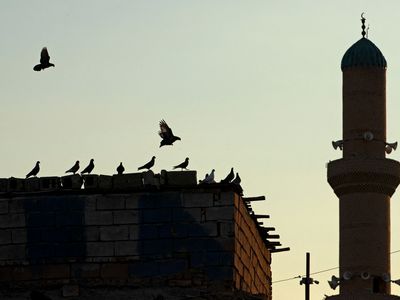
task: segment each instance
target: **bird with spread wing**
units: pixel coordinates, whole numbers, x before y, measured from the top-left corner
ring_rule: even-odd
[[[160,147],[167,145],[173,145],[174,142],[182,139],[179,137],[174,135],[171,129],[164,120],[161,120],[159,124],[160,128],[159,134],[162,139],[160,143]]]
[[[50,57],[48,53],[48,51],[46,47],[42,47],[44,48],[41,50],[40,64],[35,65],[33,69],[35,71],[40,71],[50,67],[55,67],[55,65],[51,63],[50,62]]]

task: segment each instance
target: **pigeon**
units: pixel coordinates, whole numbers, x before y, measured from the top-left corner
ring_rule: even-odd
[[[76,161],[76,162],[70,169],[65,172],[66,173],[71,173],[75,174],[79,169],[80,168],[79,163],[79,161]]]
[[[143,169],[147,169],[149,170],[154,166],[155,160],[156,157],[154,155],[151,160],[149,162],[142,166],[137,169],[139,170]]]
[[[173,133],[171,129],[164,120],[161,120],[159,124],[160,128],[159,134],[162,139],[162,140],[160,143],[160,147],[167,145],[173,145],[173,143],[177,140],[181,140],[181,138],[173,135]]]
[[[89,165],[80,173],[83,174],[85,173],[90,174],[94,168],[94,159],[91,159]]]
[[[125,171],[125,169],[122,164],[122,161],[119,166],[118,166],[116,170],[118,171],[116,172],[120,175],[124,173],[123,172]]]
[[[32,291],[30,294],[30,299],[33,300],[50,300],[52,299],[42,293],[37,291]]]
[[[189,163],[189,158],[186,158],[185,161],[178,165],[173,167],[173,169],[181,168],[181,170],[186,169],[187,171],[187,167]]]
[[[215,171],[216,170],[212,169],[211,173],[205,177],[205,179],[201,182],[203,183],[207,183],[207,184],[211,183],[215,183],[214,176]]]
[[[199,180],[199,183],[203,183],[204,181],[209,175],[207,172],[203,180]]]
[[[55,65],[49,62],[50,58],[48,51],[46,47],[42,47],[44,48],[41,51],[41,53],[40,64],[34,66],[33,70],[36,71],[40,71],[50,67],[55,67]]]
[[[229,174],[227,175],[225,179],[221,180],[221,183],[230,183],[234,178],[234,172],[232,167],[231,170]]]
[[[241,181],[241,179],[238,172],[237,174],[236,172],[236,177],[233,179],[231,183],[235,184],[240,185]]]
[[[35,166],[26,176],[26,178],[29,178],[31,176],[35,176],[39,173],[40,169],[39,165],[40,163],[41,162],[37,161]]]

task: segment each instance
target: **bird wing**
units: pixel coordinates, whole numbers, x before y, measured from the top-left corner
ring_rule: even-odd
[[[41,50],[41,54],[40,63],[43,64],[48,64],[50,59],[50,57],[48,53],[48,51],[46,47],[43,47],[42,52]]]
[[[164,120],[161,120],[159,124],[160,128],[159,134],[161,138],[166,139],[172,138],[173,134],[171,129]]]

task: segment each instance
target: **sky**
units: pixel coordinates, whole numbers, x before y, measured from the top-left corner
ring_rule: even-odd
[[[155,171],[166,170],[190,157],[189,169],[197,170],[199,179],[214,168],[218,179],[225,177],[232,166],[240,174],[245,196],[265,195],[268,200],[252,204],[255,212],[272,215],[264,225],[274,226],[284,247],[290,247],[292,251],[272,254],[273,300],[302,299],[305,290],[298,280],[274,282],[305,274],[305,252],[311,252],[311,271],[315,272],[338,267],[338,200],[326,181],[326,162],[342,157],[340,152],[332,148],[331,141],[341,139],[341,78],[340,61],[346,50],[361,37],[360,13],[364,12],[369,26],[369,38],[380,48],[387,60],[387,130],[388,142],[398,141],[400,134],[400,36],[397,32],[400,3],[395,0],[386,0],[384,5],[376,1],[349,1],[191,0],[124,0],[102,1],[53,0],[43,1],[0,0],[0,138],[0,177],[25,177],[37,160],[41,161],[40,176],[60,176],[79,159],[83,168],[93,157],[97,174],[113,174],[119,162],[123,162],[127,172],[133,172],[156,155]],[[392,196],[392,251],[400,250],[400,191]],[[312,275],[320,284],[311,286],[311,300],[338,293],[330,289],[327,280],[339,271],[335,270]],[[170,147],[159,148],[158,123],[163,118],[182,139]],[[35,73],[31,68],[39,61],[40,51],[46,45],[55,68]],[[392,255],[392,279],[400,278],[400,252]],[[388,157],[399,160],[400,152],[394,152]],[[400,288],[393,286],[392,293],[400,295]]]

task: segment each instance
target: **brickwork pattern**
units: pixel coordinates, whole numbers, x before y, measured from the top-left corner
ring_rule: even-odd
[[[236,289],[245,291],[254,294],[264,295],[266,299],[272,299],[271,292],[271,255],[260,235],[254,220],[249,214],[242,199],[239,196],[235,195],[235,221],[234,225],[235,245],[234,261],[235,277],[234,281]]]

